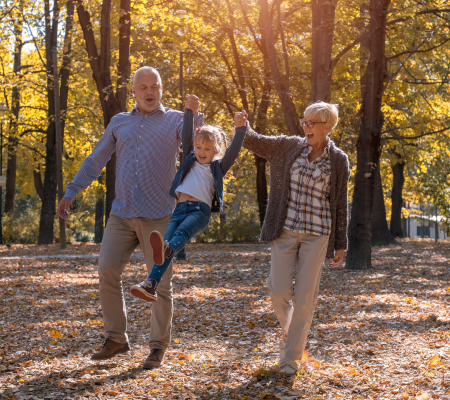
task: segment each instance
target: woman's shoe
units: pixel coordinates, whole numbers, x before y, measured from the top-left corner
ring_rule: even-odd
[[[281,359],[278,364],[280,369],[278,373],[288,375],[295,375],[298,369],[298,366],[296,362],[285,358],[286,359]]]
[[[285,365],[279,372],[281,374],[290,375],[294,375],[296,374],[296,370],[290,366],[289,365]]]

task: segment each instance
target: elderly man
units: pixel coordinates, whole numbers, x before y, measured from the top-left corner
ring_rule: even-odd
[[[136,104],[131,111],[114,116],[91,154],[84,161],[73,181],[68,186],[64,197],[58,205],[58,215],[67,220],[69,206],[80,191],[85,189],[98,177],[113,153],[116,151],[116,195],[102,241],[98,268],[100,281],[100,294],[106,338],[100,351],[92,355],[92,360],[102,360],[111,358],[120,353],[127,353],[130,349],[128,341],[126,311],[121,282],[121,274],[134,249],[140,244],[149,270],[153,264],[153,257],[148,235],[154,230],[164,232],[175,205],[174,199],[169,195],[170,187],[176,172],[176,160],[180,150],[183,119],[182,112],[163,107],[161,101],[163,86],[157,69],[142,66],[134,75],[132,91],[136,99]],[[172,281],[173,269],[171,265],[158,287],[158,302],[154,303],[150,323],[150,354],[144,363],[144,369],[159,367],[170,341],[172,314]],[[199,101],[196,96],[188,95],[186,101],[186,107],[193,110],[195,127],[203,126],[203,115],[198,113]]]

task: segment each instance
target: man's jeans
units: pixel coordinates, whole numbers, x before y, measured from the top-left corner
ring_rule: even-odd
[[[208,224],[210,219],[211,213],[210,207],[205,203],[197,201],[185,201],[187,202],[178,203],[168,224],[163,240],[168,242],[169,246],[173,251],[170,257],[166,258],[163,264],[159,266],[154,264],[148,279],[154,279],[159,283],[169,266],[173,258],[178,252],[182,250],[190,239],[204,230]]]
[[[127,318],[122,286],[122,273],[134,250],[140,243],[148,271],[153,263],[153,255],[149,240],[150,233],[154,230],[165,232],[170,216],[154,219],[140,217],[132,218],[123,218],[111,212],[107,224],[101,246],[98,269],[100,280],[100,297],[104,320],[104,327],[106,334],[116,342],[125,344],[128,340],[127,331]],[[153,303],[150,324],[150,348],[159,348],[164,350],[169,346],[171,332],[172,310],[172,281],[173,269],[171,265],[157,289],[158,301]]]

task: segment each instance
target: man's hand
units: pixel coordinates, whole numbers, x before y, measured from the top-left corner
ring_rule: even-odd
[[[332,260],[331,258],[331,262],[328,266],[329,268],[333,268],[338,266],[343,260],[345,252],[345,250],[343,249],[336,251],[335,256]]]
[[[63,197],[63,198],[58,205],[57,212],[60,218],[64,219],[68,219],[69,217],[68,211],[69,207],[72,202],[72,200],[71,199],[67,197]]]
[[[189,94],[187,94],[186,97],[185,108],[192,110],[193,114],[195,115],[197,112],[199,108],[199,103],[200,105],[199,99],[197,96]]]
[[[235,127],[237,128],[245,126],[247,123],[248,115],[246,111],[244,110],[241,112],[235,113],[234,119]]]

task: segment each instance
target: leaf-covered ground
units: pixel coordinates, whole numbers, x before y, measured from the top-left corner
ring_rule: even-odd
[[[14,246],[8,250],[2,246],[0,256],[0,399],[110,399],[195,399],[450,399],[450,242],[437,244],[424,241],[403,241],[400,245],[374,249],[372,271],[351,272],[344,269],[324,270],[319,300],[303,363],[297,376],[288,378],[277,373],[276,363],[280,329],[271,309],[266,283],[270,261],[270,247],[266,245],[189,245],[187,262],[177,264],[174,280],[174,301],[173,340],[161,368],[151,371],[143,370],[140,366],[149,353],[147,342],[151,305],[129,295],[128,288],[146,275],[140,250],[135,252],[123,278],[128,313],[131,353],[103,362],[90,362],[90,353],[101,344],[103,334],[102,317],[98,295],[97,258],[99,247],[94,245],[72,245],[62,252],[57,246]]]

